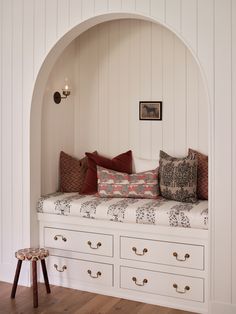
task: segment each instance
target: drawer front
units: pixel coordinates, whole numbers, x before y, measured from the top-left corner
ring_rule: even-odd
[[[94,254],[99,255],[113,257],[113,236],[111,235],[102,234],[86,232],[75,231],[62,229],[50,228],[46,227],[45,229],[44,227],[45,246],[51,248],[74,251],[77,252]]]
[[[189,277],[185,276],[158,272],[126,267],[121,267],[121,281],[120,286],[125,289],[136,290],[142,292],[157,294],[165,296],[173,297],[200,302],[204,302],[204,280],[200,278]]]
[[[70,280],[83,282],[107,286],[113,286],[113,265],[88,261],[72,259],[54,256],[49,256],[47,263],[47,267],[49,274],[49,276],[58,277],[62,280]]]
[[[178,243],[167,242],[151,240],[137,239],[138,238],[121,237],[121,258],[142,261],[182,267],[204,270],[204,246],[182,244]]]

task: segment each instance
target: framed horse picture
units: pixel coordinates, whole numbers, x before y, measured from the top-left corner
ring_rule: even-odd
[[[162,120],[162,101],[140,101],[139,104],[139,120]]]

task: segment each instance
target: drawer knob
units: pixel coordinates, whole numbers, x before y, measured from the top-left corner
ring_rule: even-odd
[[[97,243],[96,246],[93,246],[91,242],[92,241],[88,241],[87,243],[91,249],[97,249],[102,246],[102,243],[100,242]]]
[[[182,262],[188,260],[186,259],[190,258],[190,254],[186,253],[183,259],[182,259],[178,257],[178,253],[176,252],[174,252],[173,255],[176,259],[177,260]]]
[[[99,270],[96,275],[92,275],[92,271],[90,269],[86,271],[88,272],[88,273],[91,278],[95,278],[95,279],[101,276],[102,274]]]
[[[141,256],[146,255],[144,254],[148,252],[148,249],[146,248],[144,248],[142,253],[138,253],[137,250],[136,246],[135,248],[134,246],[132,249],[136,255]]]
[[[173,284],[174,289],[175,287],[176,292],[180,294],[184,294],[191,289],[190,288],[189,286],[185,286],[183,291],[182,291],[178,289],[178,285],[176,284],[177,283]]]
[[[136,277],[132,277],[132,279],[137,286],[143,286],[148,283],[148,280],[147,279],[143,279],[143,282],[142,283],[138,283],[137,280],[137,278]]]
[[[54,268],[59,272],[64,272],[67,268],[68,267],[64,265],[63,264],[62,269],[59,269],[57,264],[54,264]]]
[[[54,237],[54,241],[55,239],[57,242],[58,238],[59,238],[63,239],[61,240],[65,242],[68,240],[62,235],[55,235]]]

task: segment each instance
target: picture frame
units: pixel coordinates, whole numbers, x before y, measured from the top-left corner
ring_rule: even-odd
[[[139,104],[139,120],[158,121],[162,120],[162,101],[140,101]]]

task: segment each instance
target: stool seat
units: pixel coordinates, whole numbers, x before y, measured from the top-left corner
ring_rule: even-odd
[[[43,260],[47,257],[49,256],[49,252],[47,249],[41,248],[24,248],[26,249],[22,249],[18,250],[15,254],[15,256],[18,260],[25,261],[23,260],[34,261]]]

